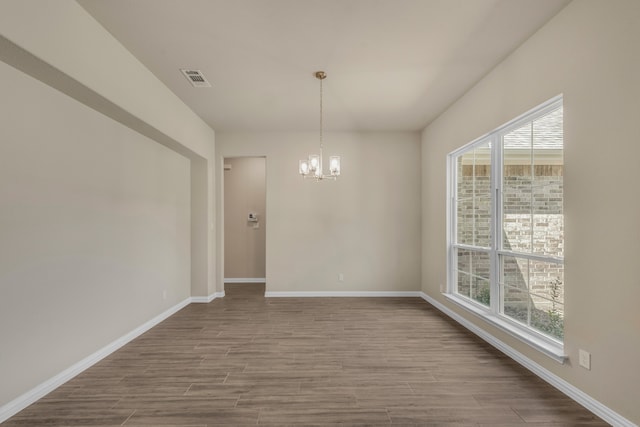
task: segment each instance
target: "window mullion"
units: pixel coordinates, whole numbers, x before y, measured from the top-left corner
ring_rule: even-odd
[[[503,255],[531,260],[537,261],[550,262],[558,264],[564,264],[564,259],[556,257],[520,252],[505,250],[498,250],[498,255]]]
[[[533,120],[530,125],[530,140],[531,144],[530,151],[530,183],[529,187],[530,193],[530,251],[533,255],[534,251],[534,189],[535,170],[534,165],[534,145]]]
[[[449,202],[448,207],[448,220],[450,225],[449,229],[448,238],[449,253],[447,259],[448,263],[447,270],[447,293],[453,293],[457,292],[457,270],[456,259],[454,255],[455,247],[453,246],[457,243],[457,230],[458,226],[457,219],[457,190],[458,180],[457,157],[452,155],[449,159],[447,175],[448,183]]]
[[[501,170],[502,159],[501,150],[501,135],[498,133],[493,135],[491,142],[492,146],[490,175],[491,177],[491,195],[492,199],[491,210],[491,225],[492,229],[491,234],[490,277],[491,301],[490,305],[492,313],[499,313],[501,310],[500,281],[500,276],[499,259],[497,251],[500,247],[502,226],[501,221],[502,210],[501,207],[501,181],[502,177]]]

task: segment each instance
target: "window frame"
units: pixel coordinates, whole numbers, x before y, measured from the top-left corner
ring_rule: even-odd
[[[504,135],[546,115],[563,106],[563,95],[560,94],[533,108],[490,132],[451,152],[447,157],[447,222],[446,226],[447,252],[447,281],[445,297],[465,309],[475,314],[514,337],[538,350],[560,363],[564,363],[567,358],[564,352],[564,342],[546,335],[516,321],[503,314],[503,299],[500,292],[501,257],[507,256],[537,261],[549,261],[564,265],[564,257],[552,256],[518,252],[504,249],[502,234],[495,231],[502,229],[503,217],[503,199],[502,194],[504,165],[503,164],[503,139]],[[457,198],[458,168],[457,161],[460,156],[489,142],[491,151],[490,180],[490,195],[491,199],[490,220],[490,249],[470,245],[457,243]],[[472,299],[457,293],[457,274],[456,253],[458,249],[486,252],[490,253],[490,303],[488,307]]]

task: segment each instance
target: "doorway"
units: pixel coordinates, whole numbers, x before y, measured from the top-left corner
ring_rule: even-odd
[[[266,157],[234,157],[224,159],[224,276],[225,296],[232,296],[264,295],[266,277]]]

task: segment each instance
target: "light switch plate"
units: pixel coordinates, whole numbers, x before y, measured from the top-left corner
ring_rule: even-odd
[[[590,367],[591,357],[590,353],[584,350],[580,349],[579,352],[579,362],[580,366],[584,367],[585,369],[590,370]]]

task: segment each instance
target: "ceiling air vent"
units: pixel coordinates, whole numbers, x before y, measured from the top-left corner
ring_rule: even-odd
[[[206,79],[200,70],[184,69],[180,69],[184,76],[188,79],[192,86],[197,87],[211,87],[211,85]]]

